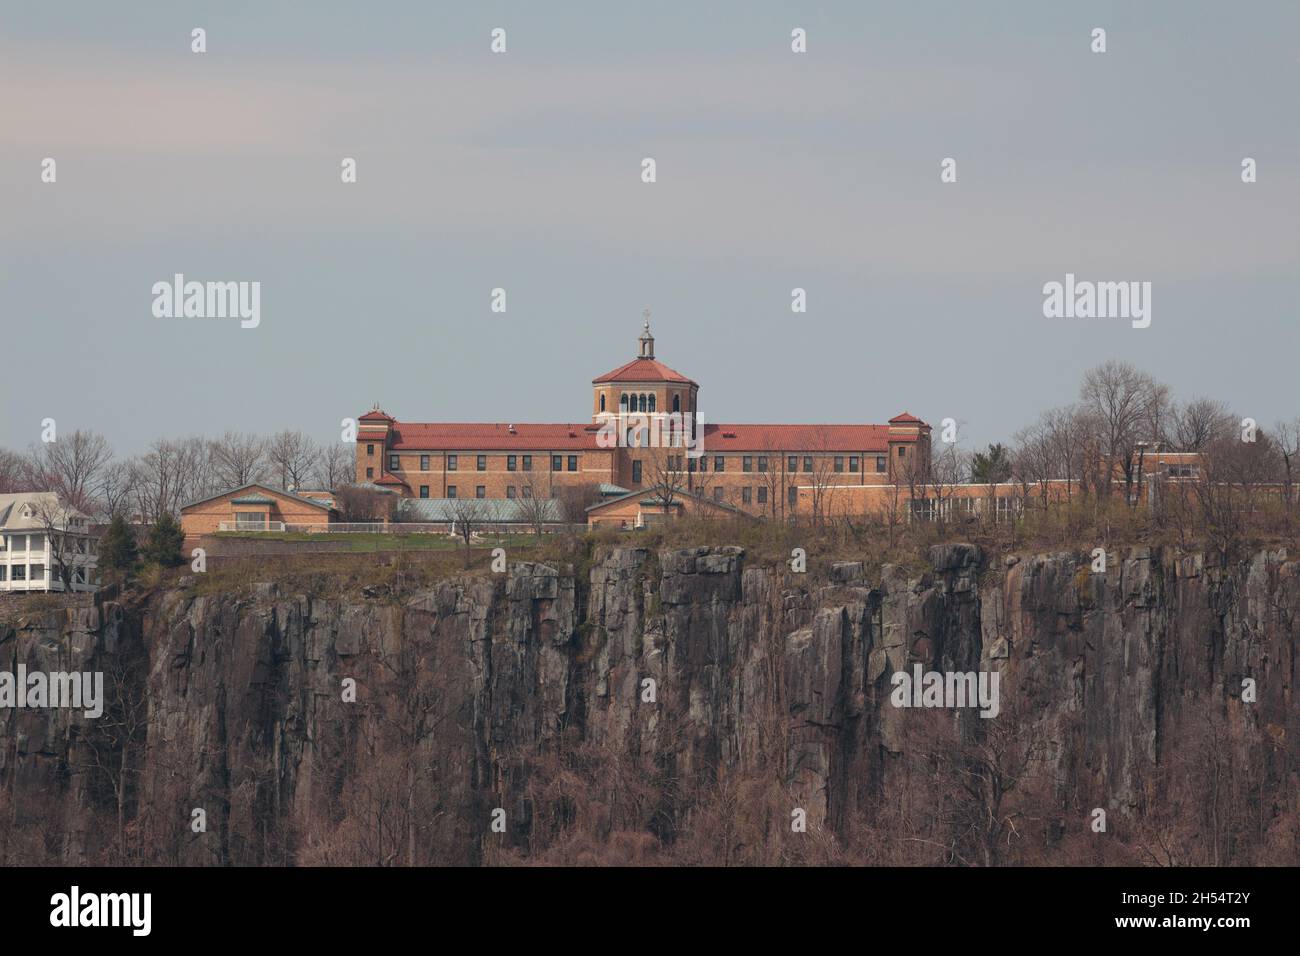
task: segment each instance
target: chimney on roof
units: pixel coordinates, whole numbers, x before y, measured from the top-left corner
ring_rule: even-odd
[[[648,307],[643,310],[644,325],[643,332],[639,340],[639,351],[638,358],[654,360],[654,339],[650,330],[650,310]]]

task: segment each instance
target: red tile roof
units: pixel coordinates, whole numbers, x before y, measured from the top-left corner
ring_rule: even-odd
[[[598,449],[597,426],[587,423],[525,424],[508,425],[504,423],[395,423],[388,448],[395,451],[552,451],[557,452]],[[705,423],[704,446],[706,453],[743,452],[886,452],[891,430],[885,425],[750,424],[725,424]],[[895,441],[915,441],[914,436],[894,436]]]
[[[593,380],[593,384],[612,382],[644,383],[653,382],[668,382],[693,385],[697,383],[654,359],[646,358],[638,358]]]
[[[890,419],[888,424],[917,424],[924,425],[925,423],[920,419],[905,411],[901,414]]]
[[[359,417],[358,421],[384,421],[391,422],[396,420],[380,409],[376,408]]]
[[[707,453],[734,451],[811,452],[888,452],[889,426],[878,425],[764,424],[705,424],[704,447]],[[906,441],[914,440],[909,436]]]
[[[459,451],[494,450],[577,450],[596,447],[596,429],[587,423],[525,424],[509,425],[505,423],[396,423],[389,445],[392,450],[436,450]]]

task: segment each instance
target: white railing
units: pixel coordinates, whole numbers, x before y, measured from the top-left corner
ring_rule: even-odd
[[[317,534],[374,534],[397,535],[420,534],[453,534],[460,526],[460,522],[445,521],[441,522],[336,522],[328,524],[291,524],[286,526],[287,531]],[[512,533],[525,534],[533,532],[533,524],[526,522],[471,521],[474,533]],[[585,530],[585,525],[571,525],[567,523],[546,521],[542,523],[544,531],[561,531],[576,527]]]
[[[218,532],[286,532],[286,523],[276,521],[269,521],[264,523],[228,522],[219,522]]]

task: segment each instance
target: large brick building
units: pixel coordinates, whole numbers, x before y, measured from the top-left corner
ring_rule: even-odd
[[[865,487],[898,485],[929,467],[930,426],[906,412],[882,424],[699,424],[699,384],[657,360],[647,319],[634,359],[592,380],[591,420],[573,424],[401,422],[377,407],[359,417],[356,479],[409,497],[438,499],[556,497],[563,488],[581,488],[607,497],[665,485],[682,494],[696,495],[757,515],[781,517],[817,509],[834,510],[828,503],[837,496],[860,498]]]

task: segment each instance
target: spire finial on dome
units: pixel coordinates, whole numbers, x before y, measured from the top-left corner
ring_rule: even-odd
[[[650,317],[651,313],[648,306],[643,310],[644,326],[643,332],[639,340],[639,357],[653,359],[654,357],[654,339],[650,330]]]

